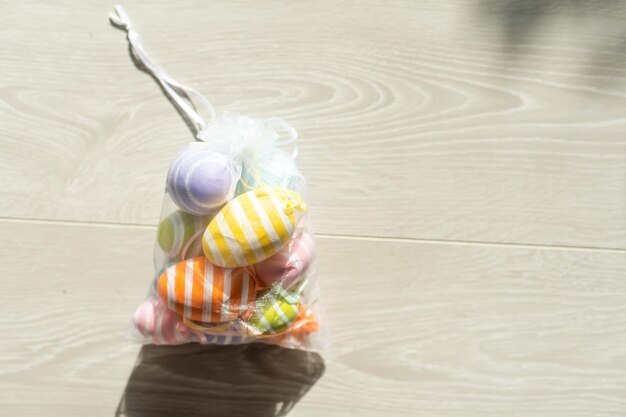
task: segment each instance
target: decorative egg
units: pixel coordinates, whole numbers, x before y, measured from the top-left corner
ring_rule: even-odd
[[[270,291],[261,297],[257,302],[256,312],[247,322],[248,329],[254,334],[271,334],[280,332],[286,329],[297,319],[299,311],[298,297],[285,291],[278,292]]]
[[[181,210],[177,210],[162,220],[157,231],[157,241],[159,246],[172,261],[178,261],[202,255],[202,241],[200,232],[205,230],[211,218],[210,216],[195,216]]]
[[[253,302],[256,294],[256,285],[253,276],[244,268],[223,268],[213,265],[204,256],[199,256],[178,263],[166,269],[157,280],[157,291],[160,297],[169,307],[180,315],[189,319],[204,322],[221,322],[233,320],[247,311]]]
[[[288,288],[308,267],[314,255],[314,240],[312,235],[304,230],[297,230],[290,241],[277,253],[271,257],[254,265],[254,268],[258,279],[268,287],[275,283],[280,283],[284,288]]]
[[[249,339],[244,336],[236,335],[219,335],[205,334],[197,333],[199,343],[204,344],[227,345],[236,345],[250,342]]]
[[[234,321],[217,323],[198,323],[191,321],[186,321],[186,325],[192,330],[197,337],[200,344],[215,344],[224,345],[244,343],[249,337],[241,328],[238,321]]]
[[[133,320],[135,327],[144,338],[146,343],[170,345],[185,343],[190,340],[191,332],[183,323],[181,317],[177,315],[174,311],[167,309],[160,300],[151,298],[140,305],[134,313]]]
[[[295,190],[302,184],[304,180],[297,167],[294,158],[288,153],[281,149],[276,148],[264,153],[248,162],[244,162],[241,178],[238,183],[237,190],[238,195],[256,188],[263,188],[280,187]]]
[[[211,213],[228,201],[234,194],[241,170],[240,164],[236,164],[228,155],[219,152],[202,143],[191,143],[180,153],[175,158],[169,169],[167,177],[167,190],[171,198],[178,207],[189,213],[197,215],[206,215]]]
[[[254,189],[241,195],[228,202],[211,221],[204,234],[202,243],[204,254],[213,264],[225,267],[236,267],[245,266],[257,263],[266,259],[277,253],[289,241],[295,230],[295,226],[306,210],[306,206],[303,202],[299,194],[294,191],[282,188]]]

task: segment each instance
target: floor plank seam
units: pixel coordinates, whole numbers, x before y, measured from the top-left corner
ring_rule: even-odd
[[[605,253],[617,253],[626,254],[626,249],[616,248],[593,247],[558,245],[521,243],[505,242],[476,241],[466,240],[452,240],[424,238],[383,237],[360,235],[342,235],[324,234],[316,233],[316,237],[353,240],[389,241],[390,242],[423,243],[449,245],[478,246],[506,247],[519,248],[553,250],[570,251],[598,252]]]
[[[336,239],[370,241],[389,242],[398,242],[420,244],[432,244],[451,245],[474,246],[481,246],[552,250],[609,253],[615,253],[626,254],[626,249],[616,248],[574,246],[562,245],[536,244],[521,243],[460,240],[433,239],[427,238],[414,238],[358,235],[339,235],[323,233],[316,233],[316,237],[326,239]],[[11,217],[0,217],[0,222],[7,223],[24,223],[35,224],[68,225],[80,227],[101,227],[135,229],[144,230],[155,230],[157,226],[153,225],[106,222],[95,222],[72,220],[40,219],[34,219]]]

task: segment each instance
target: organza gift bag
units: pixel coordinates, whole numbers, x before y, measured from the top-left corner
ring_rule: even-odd
[[[233,113],[216,114],[207,100],[198,92],[173,80],[146,55],[139,34],[132,29],[128,16],[119,5],[110,18],[115,25],[126,30],[133,56],[161,85],[173,102],[195,127],[198,141],[185,145],[173,159],[167,174],[166,189],[154,250],[155,272],[147,298],[137,309],[133,318],[132,338],[142,343],[172,345],[192,342],[228,345],[255,342],[264,342],[291,348],[318,350],[326,344],[317,282],[314,237],[308,213],[305,182],[295,163],[297,132],[283,119],[257,119]],[[206,118],[195,108],[200,105]]]

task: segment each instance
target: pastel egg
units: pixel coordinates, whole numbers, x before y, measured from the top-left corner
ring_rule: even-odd
[[[250,340],[244,336],[236,335],[222,335],[202,334],[198,333],[199,343],[204,344],[227,345],[236,345],[246,343]]]
[[[233,320],[247,311],[252,304],[256,294],[256,285],[253,276],[244,268],[223,268],[213,265],[203,256],[200,256],[182,261],[166,269],[157,280],[157,291],[161,300],[172,310],[189,319],[204,322],[221,322]]]
[[[254,160],[244,163],[242,174],[237,187],[237,193],[238,195],[256,188],[280,187],[295,190],[304,180],[297,167],[293,157],[282,149],[273,149],[272,151],[263,153],[257,156]]]
[[[270,291],[257,301],[256,313],[247,321],[247,326],[253,334],[271,334],[280,332],[288,328],[297,318],[299,310],[298,297],[290,293],[285,292],[277,293]]]
[[[150,298],[140,305],[134,313],[133,320],[135,327],[144,338],[145,342],[154,344],[173,345],[184,343],[193,337],[192,333],[184,324],[181,317],[174,312],[168,309],[162,304],[160,300]]]
[[[237,182],[240,175],[240,166],[234,163],[229,156],[212,149],[204,143],[192,143],[177,155],[170,167],[167,176],[167,190],[172,200],[180,208],[189,213],[197,215],[204,215],[209,214],[229,200],[234,194]]]
[[[250,265],[260,262],[277,253],[289,240],[293,234],[298,221],[306,211],[306,207],[299,194],[294,191],[283,188],[265,188],[250,191],[240,195],[228,202],[211,221],[204,234],[202,243],[204,254],[213,264],[225,267],[238,267]]]
[[[280,283],[284,288],[288,288],[307,269],[314,254],[314,240],[312,234],[304,230],[297,230],[290,241],[277,253],[271,257],[261,262],[254,265],[255,272],[259,280],[269,287],[276,282]]]
[[[172,261],[178,261],[198,256],[202,254],[201,236],[200,232],[205,230],[211,218],[208,216],[195,216],[181,210],[177,210],[162,220],[157,231],[157,242],[159,246],[168,256]]]
[[[208,344],[231,345],[244,343],[248,338],[247,334],[241,329],[238,321],[234,321],[219,323],[198,323],[191,321],[187,321],[186,323],[194,332],[198,339],[198,342],[202,344]]]

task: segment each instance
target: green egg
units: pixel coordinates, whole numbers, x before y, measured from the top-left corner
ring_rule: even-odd
[[[164,252],[168,252],[171,250],[174,243],[174,224],[169,217],[163,220],[160,224],[157,231],[157,237],[158,243],[161,248]]]
[[[162,220],[157,231],[157,242],[159,246],[169,257],[182,260],[184,254],[185,259],[191,258],[202,254],[201,239],[202,232],[205,230],[212,216],[198,216],[192,215],[181,210],[177,210]],[[194,239],[187,249],[186,253],[182,253],[190,239]]]
[[[256,331],[260,334],[277,333],[282,331],[289,327],[296,319],[298,315],[298,297],[284,291],[282,293],[276,294],[272,292],[265,294],[258,303],[256,314],[252,316],[248,323]]]

